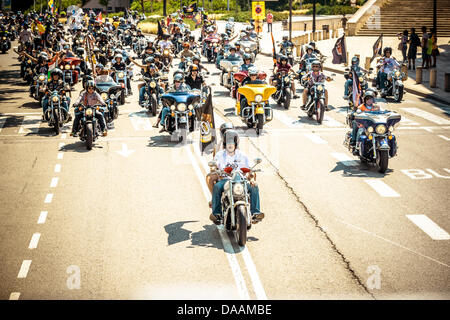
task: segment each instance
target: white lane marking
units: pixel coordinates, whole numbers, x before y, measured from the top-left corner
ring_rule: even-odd
[[[53,198],[53,194],[49,193],[51,194],[47,194],[44,202],[47,203],[51,203]]]
[[[23,134],[34,134],[38,133],[39,129],[39,126],[41,122],[41,117],[37,116],[25,116],[23,120],[22,124],[19,129],[18,133]]]
[[[5,123],[7,119],[8,118],[2,117],[0,119],[0,132],[1,132]]]
[[[430,236],[433,240],[450,240],[450,234],[448,234],[445,230],[438,226],[438,225],[425,215],[421,214],[417,214],[415,215],[406,215],[406,217],[410,220],[424,232]]]
[[[325,114],[323,120],[322,124],[323,124],[328,127],[344,127],[345,125],[338,121]]]
[[[61,139],[66,139],[67,135],[68,134],[65,133],[61,134]]]
[[[303,126],[303,125],[300,121],[288,116],[280,111],[278,110],[273,109],[274,118],[285,124],[286,126],[296,128]]]
[[[219,234],[221,238],[224,249],[226,255],[232,271],[238,291],[240,298],[245,300],[249,300],[249,294],[241,271],[235,255],[234,250],[230,242],[226,233],[223,229],[217,227]],[[201,185],[202,190],[207,202],[211,199],[211,194],[206,184],[205,180],[195,159],[188,145],[184,146],[186,151],[191,162],[198,179]]]
[[[449,125],[450,121],[441,117],[435,115],[417,108],[400,108],[403,110],[410,113],[423,118],[431,122],[442,125]]]
[[[317,144],[327,144],[327,141],[326,141],[319,136],[313,133],[305,133],[304,135],[308,138],[313,142]]]
[[[135,131],[151,131],[154,129],[147,114],[143,112],[133,112],[128,116],[132,124]]]
[[[64,147],[65,143],[61,142],[60,144],[59,142],[58,148],[60,149]]]
[[[447,137],[443,135],[438,135],[439,137],[447,141],[450,141],[450,138]]]
[[[53,177],[55,178],[52,178],[50,186],[50,188],[54,188],[57,187],[57,186],[59,179],[58,177]]]
[[[21,267],[18,274],[17,278],[26,278],[27,275],[31,264],[32,260],[24,260],[22,263]]]
[[[61,164],[56,164],[54,170],[54,172],[58,173],[61,172]]]
[[[59,154],[58,152],[57,159],[63,159],[63,155],[64,155],[61,151]]]
[[[419,125],[419,123],[415,122],[412,120],[408,118],[403,115],[401,115],[401,118],[400,125],[406,125],[404,126],[413,125]]]
[[[30,241],[28,249],[29,247],[29,249],[33,249],[37,248],[38,243],[41,235],[40,233],[34,233]]]
[[[358,166],[359,164],[358,162],[353,159],[349,156],[343,153],[331,153],[332,156],[344,165],[347,166]]]
[[[12,292],[10,295],[9,300],[19,300],[20,294],[20,292]]]
[[[48,213],[48,211],[41,211],[40,215],[38,219],[38,222],[36,223],[40,224],[44,224],[46,220]]]
[[[115,152],[124,157],[127,157],[133,153],[134,153],[135,150],[128,150],[127,144],[126,143],[122,143],[122,150],[116,151]]]
[[[363,180],[376,191],[380,196],[385,197],[400,197],[400,194],[399,194],[385,183],[379,180],[369,179]]]
[[[430,260],[446,267],[450,268],[450,265],[444,263],[428,256],[422,254],[418,252],[404,246],[393,241],[380,236],[374,233],[344,221],[340,220],[340,222],[358,230],[366,233],[382,240],[401,248],[411,252],[417,255]]]

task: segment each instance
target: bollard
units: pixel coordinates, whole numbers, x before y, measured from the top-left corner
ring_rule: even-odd
[[[444,88],[446,92],[450,92],[450,73],[445,73],[444,80]]]
[[[401,69],[401,71],[406,75],[403,78],[403,79],[405,82],[408,78],[408,70],[407,65],[402,64]]]
[[[416,69],[416,84],[421,84],[422,82],[422,68],[421,66],[417,66]]]
[[[357,59],[360,60],[360,54],[355,54],[355,57],[359,58]]]
[[[299,57],[300,57],[301,51],[301,45],[297,45],[295,46],[296,48],[296,56]]]
[[[346,55],[346,61],[345,66],[348,66],[349,62],[349,53],[347,50]]]
[[[371,59],[370,57],[366,57],[365,62],[365,69],[368,70],[370,69],[371,63]]]
[[[437,72],[436,68],[432,68],[431,70],[430,68],[430,87],[432,88],[436,88],[436,78]]]
[[[319,41],[322,40],[323,34],[323,32],[319,32]]]

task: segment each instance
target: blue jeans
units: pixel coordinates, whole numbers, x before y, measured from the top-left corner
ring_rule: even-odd
[[[45,96],[42,100],[43,114],[45,115],[46,112],[49,106],[49,100],[48,96]],[[62,102],[61,106],[66,110],[69,115],[70,97],[66,97],[67,102]]]
[[[145,84],[144,87],[143,85],[139,91],[139,104],[141,105],[144,100],[145,88]],[[158,94],[157,97],[157,101],[159,104],[160,100],[160,95],[164,94],[164,90],[160,87],[158,88],[157,86],[157,90],[159,90],[159,96]]]
[[[377,82],[379,85],[381,89],[385,89],[386,88],[385,83],[385,82],[387,79],[387,74],[383,72],[379,71],[378,73]]]
[[[169,107],[163,107],[162,111],[161,112],[161,118],[160,125],[164,125],[164,122],[165,118],[170,111]]]
[[[345,86],[345,90],[344,95],[347,96],[348,96],[349,92],[349,88],[353,85],[353,81],[352,79],[348,79],[347,81],[346,79]]]
[[[212,211],[214,215],[222,214],[221,200],[222,194],[224,191],[224,185],[228,179],[222,179],[215,183],[213,188],[212,201]],[[252,214],[259,213],[260,211],[260,205],[259,190],[258,186],[253,187],[249,185],[247,190],[250,195],[250,210]]]
[[[352,122],[353,127],[351,139],[351,144],[353,145],[357,144],[356,143],[359,139],[362,133],[364,133],[365,129],[363,128],[359,128],[357,122],[355,121]]]

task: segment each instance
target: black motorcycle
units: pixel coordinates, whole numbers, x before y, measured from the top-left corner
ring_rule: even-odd
[[[78,110],[83,112],[82,117],[80,122],[81,128],[79,137],[81,141],[85,141],[87,149],[90,150],[92,149],[93,143],[98,138],[101,131],[100,125],[95,116],[97,112],[102,112],[103,106],[88,106],[80,105],[77,106]]]
[[[275,75],[274,84],[276,86],[277,90],[272,96],[274,100],[276,100],[277,104],[279,105],[283,105],[283,106],[286,110],[289,109],[291,100],[291,90],[290,92],[291,85],[291,81],[293,81],[292,76],[288,74],[284,71],[280,72],[279,72]]]
[[[158,78],[156,78],[142,77],[145,82],[145,86],[144,99],[142,103],[142,107],[146,108],[150,114],[151,113],[154,116],[156,116],[158,107],[159,89]]]

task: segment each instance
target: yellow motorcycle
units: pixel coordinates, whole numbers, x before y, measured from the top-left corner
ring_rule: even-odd
[[[273,118],[273,111],[269,104],[269,98],[276,91],[276,87],[266,84],[247,84],[238,88],[238,93],[239,95],[236,101],[235,109],[236,115],[240,116],[242,121],[247,124],[248,128],[256,128],[257,135],[259,135],[265,123],[270,122]]]

